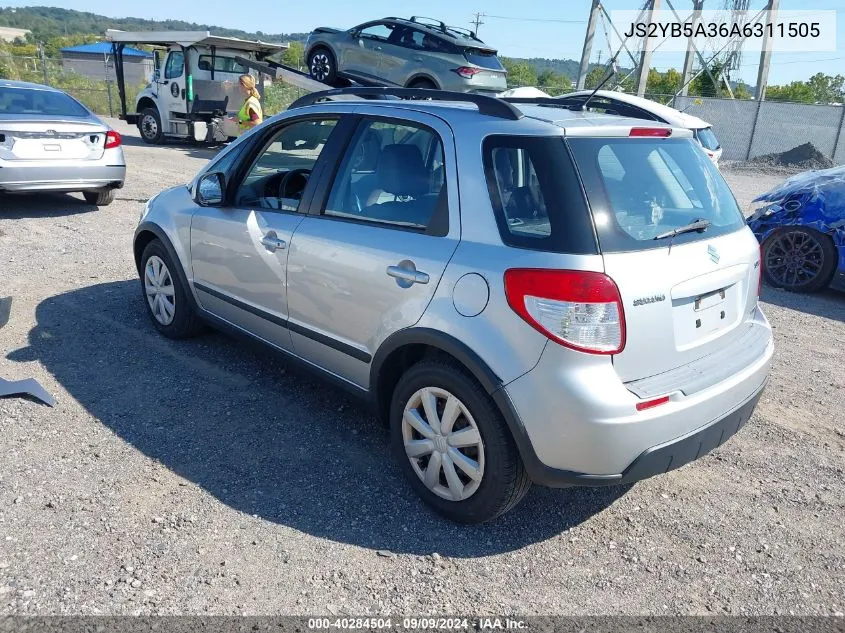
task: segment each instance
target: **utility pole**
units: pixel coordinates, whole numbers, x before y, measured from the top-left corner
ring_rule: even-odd
[[[477,36],[480,25],[482,25],[485,23],[481,19],[485,13],[477,12],[476,11],[474,20],[469,21],[472,25],[473,23],[475,27],[474,31]]]
[[[764,30],[761,54],[755,93],[756,100],[763,101],[765,97],[772,51],[767,49],[769,41],[768,34],[768,26],[776,15],[779,4],[779,0],[769,0],[766,9],[766,26]]]
[[[643,49],[640,58],[638,73],[637,90],[637,96],[643,97],[645,94],[652,55],[652,45],[651,38],[645,37],[643,43]],[[654,11],[659,10],[661,0],[649,0],[649,5],[645,20],[646,23],[651,23]]]
[[[692,72],[695,55],[694,37],[689,37],[687,45],[687,49],[683,68],[682,89],[680,94],[687,97],[689,87],[690,79]],[[693,12],[692,23],[694,28],[700,20],[703,7],[704,0],[693,0]]]
[[[592,4],[584,43],[578,77],[577,80],[576,89],[580,90],[584,90],[587,75],[589,71],[589,63],[591,56],[593,40],[595,34],[596,24],[599,18],[601,9],[600,0],[592,0]]]
[[[38,42],[37,47],[37,51],[38,57],[41,63],[44,80],[44,85],[49,85],[49,80],[48,71],[47,67],[45,54],[43,48],[43,44],[40,42]]]

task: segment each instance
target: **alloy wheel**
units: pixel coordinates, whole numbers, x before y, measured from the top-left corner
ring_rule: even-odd
[[[477,425],[466,406],[454,395],[444,389],[433,387],[426,387],[414,393],[405,405],[402,422],[402,437],[406,454],[415,473],[430,491],[442,498],[451,501],[462,501],[472,496],[478,489],[483,479],[485,463],[484,445]]]
[[[327,54],[323,53],[316,53],[313,57],[312,55],[310,70],[313,77],[320,81],[324,80],[331,74],[331,65]]]
[[[154,255],[148,258],[144,271],[144,285],[146,297],[153,316],[157,322],[164,326],[170,325],[173,321],[175,314],[175,290],[170,272],[162,259]]]
[[[778,284],[789,287],[799,287],[807,285],[816,279],[823,269],[824,263],[824,252],[820,243],[812,234],[802,231],[789,231],[778,235],[771,243],[766,251],[765,264],[768,275]]]

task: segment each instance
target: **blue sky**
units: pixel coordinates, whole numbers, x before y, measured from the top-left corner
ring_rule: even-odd
[[[487,13],[479,30],[480,37],[500,50],[501,54],[516,57],[580,58],[590,0],[475,0],[468,2],[457,0],[406,0],[402,2],[379,0],[352,3],[348,0],[324,0],[305,2],[284,1],[279,3],[224,0],[145,0],[141,3],[124,4],[109,0],[47,0],[31,1],[0,0],[5,6],[51,5],[117,17],[133,16],[154,19],[178,19],[210,23],[251,31],[276,32],[306,32],[317,26],[349,27],[366,20],[392,15],[419,14],[438,18],[457,26],[468,26],[475,12]],[[837,9],[837,52],[775,53],[772,60],[769,83],[783,83],[807,78],[814,73],[845,74],[845,9],[843,0],[781,0],[782,10]],[[747,54],[742,61],[742,68],[733,77],[755,84],[759,54]],[[682,54],[658,51],[654,55],[652,65],[660,70],[682,66]],[[603,0],[607,9],[638,9],[643,0]],[[603,61],[608,58],[607,44],[600,26],[592,54],[595,62],[600,48]],[[688,12],[692,4],[690,0],[676,0],[672,3],[680,13]],[[720,9],[724,0],[706,0],[705,9]],[[751,9],[763,8],[765,0],[752,0]]]

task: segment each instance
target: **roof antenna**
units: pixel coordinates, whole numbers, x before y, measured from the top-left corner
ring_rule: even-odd
[[[587,107],[589,103],[600,89],[612,78],[619,72],[616,64],[616,60],[619,54],[619,50],[609,61],[608,64],[612,71],[601,81],[581,106],[580,111],[586,111]]]

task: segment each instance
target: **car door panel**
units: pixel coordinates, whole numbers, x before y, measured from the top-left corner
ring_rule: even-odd
[[[214,315],[282,349],[291,350],[292,345],[287,323],[287,264],[290,243],[296,229],[303,220],[307,202],[319,178],[311,181],[292,199],[278,190],[279,182],[287,174],[311,164],[312,173],[321,171],[321,160],[331,161],[325,155],[332,152],[340,118],[334,115],[323,119],[302,119],[280,123],[255,139],[256,151],[246,152],[243,161],[249,165],[248,169],[241,168],[242,176],[235,176],[237,186],[230,187],[229,202],[225,207],[201,207],[192,218],[190,239],[193,281],[201,306]],[[266,184],[271,182],[275,189],[267,190]],[[324,133],[316,128],[332,128]]]
[[[451,130],[440,120],[424,114],[407,112],[402,117],[428,127],[439,135],[445,156],[451,156],[439,173],[444,174],[445,190],[441,190],[448,225],[440,234],[346,216],[332,216],[318,211],[329,203],[346,169],[344,160],[326,201],[314,199],[311,213],[298,228],[292,241],[288,263],[288,292],[289,324],[295,353],[358,386],[368,388],[370,362],[382,341],[399,329],[411,326],[421,318],[459,241],[457,179]],[[395,276],[398,268],[417,272],[418,283],[410,283]],[[364,133],[363,128],[353,139],[346,153],[354,154]]]
[[[286,325],[286,266],[288,254],[287,248],[270,250],[262,243],[266,235],[289,244],[294,231],[303,219],[302,215],[238,208],[206,208],[194,215],[191,227],[191,248],[194,285],[203,308],[215,315],[273,344],[286,349],[291,349],[290,335]]]

